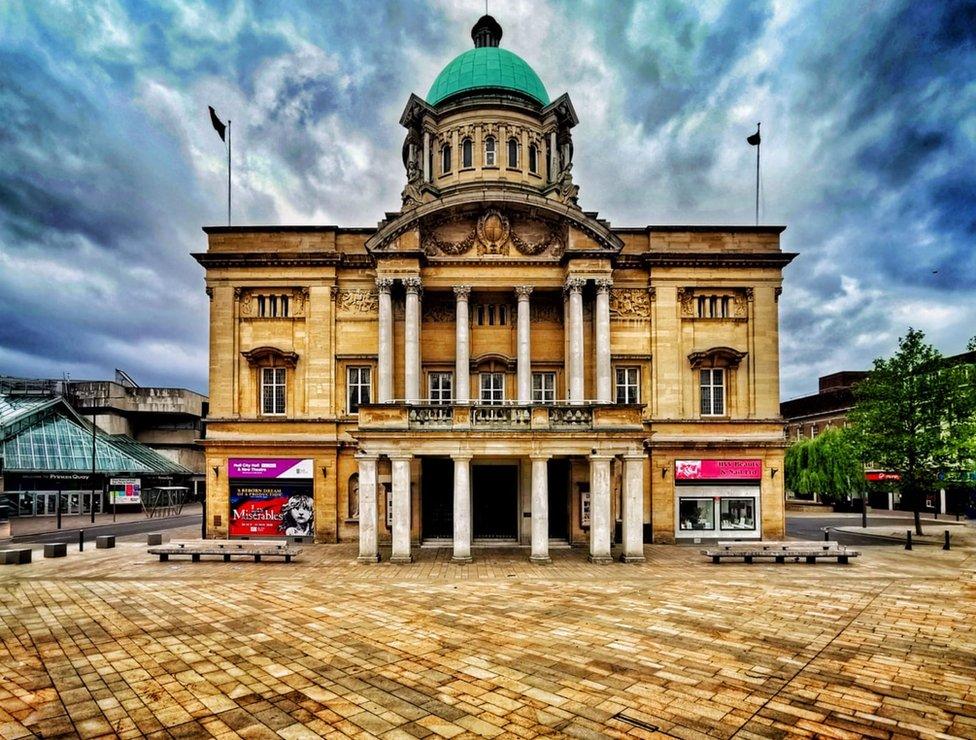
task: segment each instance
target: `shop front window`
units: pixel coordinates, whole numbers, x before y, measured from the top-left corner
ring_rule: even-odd
[[[756,528],[755,515],[755,498],[722,498],[720,512],[720,529],[725,530],[752,530]]]
[[[679,502],[679,530],[714,530],[714,501],[710,498],[681,498]]]

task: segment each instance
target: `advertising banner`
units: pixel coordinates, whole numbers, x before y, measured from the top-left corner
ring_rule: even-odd
[[[141,504],[141,480],[136,478],[111,478],[109,482],[109,488],[110,502],[117,505],[136,504]]]
[[[314,536],[314,512],[311,482],[291,483],[238,482],[231,484],[229,535],[255,537]]]
[[[699,460],[675,460],[675,480],[759,480],[762,476],[762,461],[758,459],[703,459]]]
[[[869,481],[900,481],[900,474],[896,473],[881,471],[869,471],[865,473],[865,479]]]
[[[237,478],[256,479],[312,479],[313,459],[277,458],[229,458],[228,463],[228,478],[233,479]]]

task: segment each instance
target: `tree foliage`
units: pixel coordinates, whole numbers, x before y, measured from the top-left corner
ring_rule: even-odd
[[[800,440],[794,443],[787,449],[785,463],[786,487],[794,493],[804,495],[818,495],[823,501],[834,502],[845,500],[851,495],[863,495],[866,487],[861,459],[853,438],[848,429],[836,428],[826,430],[815,438]]]
[[[906,336],[899,340],[899,349],[891,358],[875,360],[872,372],[854,388],[856,404],[849,418],[863,461],[900,474],[902,495],[910,502],[915,513],[916,530],[920,533],[920,511],[925,495],[937,489],[940,479],[961,477],[972,465],[974,422],[976,418],[976,389],[971,366],[947,363],[937,349],[926,343],[924,333],[910,328]]]

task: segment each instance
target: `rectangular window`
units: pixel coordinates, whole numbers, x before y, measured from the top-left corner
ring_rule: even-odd
[[[453,374],[449,372],[431,372],[428,377],[429,389],[429,399],[432,404],[450,404],[453,398],[452,389]]]
[[[756,529],[755,516],[755,498],[722,498],[720,505],[720,530],[752,530]]]
[[[371,395],[371,367],[349,367],[347,370],[347,383],[348,413],[352,414],[357,413],[360,405],[370,403]]]
[[[715,529],[714,520],[714,502],[712,498],[687,498],[681,497],[679,501],[679,529],[688,531],[701,530],[709,531]]]
[[[532,399],[533,403],[555,403],[555,372],[537,372],[532,374]]]
[[[480,399],[482,403],[491,404],[500,404],[504,399],[504,373],[490,372],[492,373],[481,373],[479,377],[480,383]]]
[[[720,416],[725,414],[725,396],[724,369],[718,368],[700,369],[701,415],[706,416]]]
[[[635,367],[618,367],[616,370],[616,403],[621,404],[639,403],[639,368]]]
[[[289,317],[289,299],[287,295],[282,295],[280,304],[281,308],[281,317]]]
[[[257,296],[258,314],[261,318],[267,316],[267,302],[265,296]]]
[[[286,372],[285,368],[262,368],[262,415],[281,415],[285,413],[285,408]]]

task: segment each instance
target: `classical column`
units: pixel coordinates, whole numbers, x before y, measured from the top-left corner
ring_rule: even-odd
[[[604,454],[590,455],[590,549],[589,560],[594,563],[604,564],[611,562],[611,476],[610,467],[613,456]]]
[[[453,550],[452,563],[468,563],[472,561],[471,552],[472,524],[470,475],[470,455],[452,455],[454,462],[453,527]]]
[[[521,405],[531,403],[531,360],[530,295],[533,290],[532,286],[523,285],[514,287],[518,298],[517,319],[517,379],[518,401]]]
[[[595,324],[596,387],[596,399],[603,404],[612,402],[610,327],[609,296],[613,280],[607,279],[598,279],[596,283]]]
[[[456,298],[456,347],[454,400],[458,402],[468,402],[470,398],[470,327],[468,298],[471,290],[470,286],[454,286]]]
[[[622,562],[645,562],[643,546],[643,502],[645,457],[636,451],[623,456],[623,490],[622,495],[623,547]]]
[[[548,462],[549,456],[531,456],[531,553],[530,560],[535,563],[543,564],[550,563],[549,548],[548,484]]]
[[[423,165],[422,169],[423,173],[423,182],[431,182],[430,162],[431,136],[430,131],[424,131],[423,146]]]
[[[570,335],[569,400],[573,403],[582,403],[584,398],[583,318],[582,297],[582,289],[585,283],[584,278],[571,277],[566,280],[566,287],[569,293]]]
[[[550,136],[549,151],[549,182],[557,182],[559,175],[559,159],[556,141],[557,134],[555,130],[552,130],[549,135]]]
[[[378,290],[379,316],[378,345],[378,402],[382,403],[392,401],[394,393],[393,388],[393,317],[391,293],[393,279],[385,277],[377,277],[376,282]]]
[[[379,561],[378,547],[377,494],[377,455],[363,452],[357,455],[359,470],[359,550],[358,563],[374,563]]]
[[[390,563],[408,563],[412,561],[410,549],[411,517],[411,474],[410,470],[411,456],[407,455],[391,455],[392,469],[393,502],[392,553]]]
[[[406,290],[405,309],[405,345],[404,354],[405,396],[408,403],[417,403],[420,399],[420,301],[421,279],[417,277],[410,277],[402,279]]]

